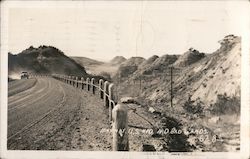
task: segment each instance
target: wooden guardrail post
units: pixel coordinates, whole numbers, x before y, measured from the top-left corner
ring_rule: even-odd
[[[93,77],[91,80],[92,93],[95,94],[95,79]]]
[[[109,83],[110,82],[106,81],[104,83],[104,103],[105,107],[108,107],[109,105],[108,89]]]
[[[81,81],[82,85],[81,84],[82,88],[80,88],[84,90],[84,79],[85,78],[81,77]]]
[[[109,86],[109,121],[113,120],[112,119],[112,110],[114,106],[113,101],[114,103],[114,85],[112,82]]]
[[[71,85],[74,86],[74,76],[71,76]]]
[[[75,81],[76,77],[74,75],[73,77],[73,81],[72,79],[73,83],[73,87],[75,87],[76,82]]]
[[[88,77],[86,81],[87,83],[87,90],[90,91],[90,79]]]
[[[71,78],[73,77],[69,76],[69,83],[71,86]]]
[[[114,108],[112,112],[113,121],[112,125],[113,141],[113,151],[128,151],[129,149],[128,131],[128,121],[127,108],[125,104],[121,103],[118,103]]]
[[[76,81],[75,87],[78,88],[78,77],[76,77],[75,83]]]
[[[67,77],[68,76],[64,75],[64,82],[67,83]]]
[[[102,90],[104,89],[103,84],[103,79],[100,79],[99,82],[99,88],[100,98],[103,99],[103,91]]]
[[[67,84],[69,84],[70,76],[67,76]]]

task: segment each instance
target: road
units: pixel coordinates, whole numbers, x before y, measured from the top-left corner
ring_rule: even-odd
[[[104,107],[104,103],[99,97],[97,92],[95,96],[90,92],[72,86],[50,77],[40,77],[31,79],[11,81],[8,85],[8,135],[7,146],[9,150],[74,150],[97,151],[108,151],[112,150],[111,144],[112,140],[111,127],[108,117],[108,109]],[[152,144],[156,146],[157,151],[161,151],[165,148],[157,145],[163,145],[169,142],[161,138],[155,138],[143,130],[150,130],[160,119],[153,114],[151,114],[142,106],[132,104],[128,104],[128,123],[131,134],[129,134],[129,143],[130,151],[138,151],[143,144]],[[234,151],[239,149],[239,127],[233,125],[227,128],[231,131],[218,129],[217,134],[221,134],[223,141],[219,141],[214,144],[205,145],[208,151]],[[186,143],[186,137],[180,136],[171,139],[175,142],[168,144],[168,150],[177,142]],[[184,119],[181,123],[185,123]],[[235,133],[231,133],[233,129]]]
[[[108,119],[108,109],[104,107],[104,103],[99,97],[98,92],[94,95],[86,90],[82,90],[50,77],[39,77],[37,78],[22,80],[17,80],[9,83],[8,88],[8,135],[7,146],[9,150],[74,150],[97,151],[108,151],[112,150],[111,144],[112,140],[111,125]],[[129,135],[129,143],[130,151],[139,151],[141,146],[144,144],[162,145],[166,142],[161,138],[153,138],[148,130],[152,130],[153,126],[159,120],[154,114],[150,114],[144,107],[134,104],[128,104],[128,124],[130,132]],[[162,147],[160,146],[156,146],[157,151],[161,151]]]
[[[103,103],[97,96],[87,92],[73,87],[55,79],[48,77],[41,77],[36,79],[20,80],[14,81],[9,83],[8,112],[8,149],[23,150],[101,150],[99,151],[111,150],[110,134],[100,133],[102,129],[110,129],[107,113],[108,110],[104,108]]]

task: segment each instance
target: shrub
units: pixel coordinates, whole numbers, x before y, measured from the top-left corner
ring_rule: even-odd
[[[235,97],[237,96],[230,97],[225,94],[224,95],[220,94],[218,96],[217,94],[217,99],[215,104],[212,105],[212,113],[217,115],[226,114],[239,114],[240,112],[240,97]]]
[[[111,81],[111,75],[107,72],[102,71],[102,72],[99,73],[99,76],[101,76],[108,80],[109,81]]]
[[[185,110],[189,113],[195,114],[199,114],[199,115],[203,113],[204,108],[204,104],[198,99],[197,101],[192,101],[190,97],[188,100],[188,101],[185,102],[183,106],[184,110]]]

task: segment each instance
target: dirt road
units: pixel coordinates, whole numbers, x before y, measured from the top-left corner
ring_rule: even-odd
[[[91,94],[82,90],[73,87],[55,79],[47,77],[40,77],[42,78],[23,80],[19,80],[9,83],[9,91],[10,93],[8,99],[8,149],[45,150],[103,150],[101,151],[111,150],[110,134],[100,133],[101,129],[106,129],[110,128],[107,115],[107,109],[104,108],[102,101]]]

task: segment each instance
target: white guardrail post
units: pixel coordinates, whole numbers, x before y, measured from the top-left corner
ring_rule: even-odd
[[[70,76],[67,76],[67,84],[69,84],[69,82]]]
[[[100,79],[99,82],[99,91],[100,95],[99,93],[101,99],[105,98],[103,97],[104,95],[103,88],[104,90],[104,83],[103,79]]]
[[[95,94],[95,79],[93,77],[91,80],[92,93]]]
[[[71,76],[69,76],[69,83],[71,86]]]
[[[78,88],[78,77],[76,77],[75,82],[75,87]]]
[[[109,86],[109,121],[113,120],[112,119],[112,110],[114,106],[114,85],[112,82]]]
[[[109,83],[110,82],[106,81],[104,83],[104,106],[108,108],[109,107],[109,103],[108,90]]]
[[[128,119],[127,110],[128,112],[126,105],[122,103],[120,103],[116,105],[112,111],[112,115],[113,121],[112,125],[113,141],[113,151],[128,151],[129,149],[128,129]]]
[[[90,79],[88,77],[86,81],[87,85],[87,90],[90,91]]]
[[[99,97],[104,100],[104,106],[109,109],[109,113],[108,115],[109,119],[112,123],[112,130],[113,140],[112,147],[113,151],[128,151],[129,149],[128,128],[128,110],[126,104],[120,102],[116,106],[116,102],[114,88],[114,84],[107,81],[104,82],[104,80],[100,78],[99,83]],[[82,76],[79,82],[78,77],[71,76],[67,76],[55,74],[53,77],[77,88],[81,88],[83,91],[86,84],[86,86],[88,91],[91,91],[94,95],[96,91],[95,79],[93,78],[92,77],[90,82],[90,78],[87,78],[85,82],[83,77]]]
[[[84,78],[82,76],[81,81],[81,89],[84,90]]]
[[[76,77],[74,75],[72,80],[73,82],[73,87],[75,87],[76,83],[75,81]]]

